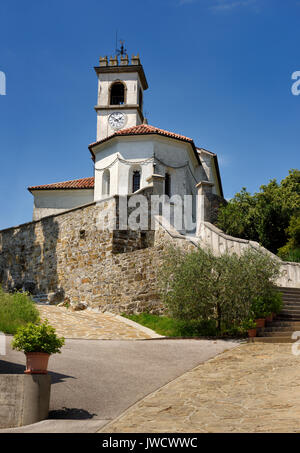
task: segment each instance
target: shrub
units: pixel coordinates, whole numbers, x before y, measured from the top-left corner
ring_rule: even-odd
[[[219,333],[234,329],[239,329],[242,322],[250,316],[253,298],[266,296],[273,291],[273,285],[280,273],[280,264],[268,254],[248,250],[240,257],[235,254],[230,255],[226,253],[217,258],[212,252],[199,249],[190,253],[178,249],[170,248],[165,254],[160,276],[160,282],[161,296],[171,316],[182,321],[201,320],[207,322],[215,319]]]
[[[271,288],[270,291],[262,296],[254,298],[251,305],[251,312],[254,319],[265,318],[273,313],[277,314],[281,311],[283,307],[283,303],[282,294],[276,291],[275,289]]]
[[[253,315],[254,319],[259,319],[264,318],[271,314],[270,310],[269,312],[268,310],[266,302],[264,298],[262,297],[257,297],[253,299],[251,306],[251,312]]]
[[[0,286],[0,331],[9,334],[14,334],[20,326],[23,326],[30,322],[35,323],[39,321],[39,313],[37,309],[35,304],[27,293],[17,292],[11,294],[5,293]]]
[[[256,323],[254,319],[253,318],[250,318],[246,319],[246,320],[242,322],[242,328],[245,332],[251,329],[255,329],[256,327]]]
[[[32,352],[42,352],[50,354],[59,353],[61,348],[65,343],[65,339],[62,337],[60,338],[56,335],[55,330],[52,326],[50,326],[47,320],[43,323],[38,325],[30,323],[26,326],[20,327],[14,337],[12,344],[12,348],[21,351],[25,353]]]

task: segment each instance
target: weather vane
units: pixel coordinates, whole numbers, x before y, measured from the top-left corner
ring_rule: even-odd
[[[121,44],[120,49],[116,49],[117,55],[120,56],[118,55],[124,56],[126,54],[127,50],[128,49],[125,49],[124,45],[124,41],[121,40],[120,43]]]
[[[117,37],[117,33],[116,36],[116,52],[117,56],[121,55],[122,56],[126,55],[127,49],[125,49],[124,42],[124,40],[120,40],[120,45],[121,43],[120,49],[117,48],[117,41],[118,43]]]

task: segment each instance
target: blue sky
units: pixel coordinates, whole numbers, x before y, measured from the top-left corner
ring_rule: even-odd
[[[291,74],[300,69],[300,0],[139,0],[115,1],[87,0],[1,0],[0,13],[0,71],[6,72],[7,96],[0,96],[0,198],[1,208],[0,229],[29,221],[32,215],[32,196],[25,188],[30,185],[42,184],[94,175],[88,147],[96,138],[96,113],[97,79],[93,69],[98,63],[99,56],[114,54],[116,29],[125,40],[129,55],[139,53],[148,79],[149,89],[145,94],[145,107],[150,124],[192,137],[197,145],[204,147],[218,154],[225,195],[228,199],[244,186],[252,193],[272,178],[282,180],[291,168],[299,168],[300,97],[291,94]]]

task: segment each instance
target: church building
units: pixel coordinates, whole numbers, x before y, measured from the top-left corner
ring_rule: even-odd
[[[99,66],[94,68],[98,79],[98,94],[95,109],[97,117],[97,140],[88,147],[94,163],[94,175],[80,179],[36,186],[28,188],[34,198],[33,220],[38,220],[44,217],[62,212],[116,195],[130,195],[136,193],[150,185],[154,177],[159,181],[162,193],[171,197],[175,195],[198,195],[198,185],[202,182],[208,186],[211,193],[219,199],[223,198],[221,178],[216,154],[197,146],[192,139],[178,133],[167,131],[159,127],[148,124],[143,111],[144,92],[148,89],[148,83],[139,56],[133,56],[130,62],[127,55],[122,54],[109,59],[100,57]]]

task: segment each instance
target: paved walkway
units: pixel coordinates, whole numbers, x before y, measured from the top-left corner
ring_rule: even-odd
[[[83,340],[74,339],[66,341],[66,345],[62,349],[62,353],[51,356],[49,362],[49,369],[52,381],[50,405],[50,419],[34,425],[7,430],[0,430],[0,432],[74,432],[81,433],[86,432],[95,433],[106,424],[113,420],[134,404],[161,387],[202,363],[229,349],[237,346],[236,342],[224,341],[194,340],[153,340],[149,341],[91,340]],[[7,354],[0,357],[0,374],[15,374],[23,373],[25,368],[25,358],[23,353],[11,349],[10,344],[12,338],[7,336]]]
[[[246,344],[224,353],[188,372],[145,398],[99,432],[112,433],[144,432],[154,433],[165,432],[178,433],[269,432],[300,432],[300,357],[292,354],[291,345],[283,344]]]
[[[49,305],[37,305],[40,315],[43,320],[48,319],[49,323],[55,328],[58,334],[69,339],[83,339],[130,340],[135,340],[148,339],[154,336],[138,328],[128,324],[126,319],[123,320],[109,313],[97,313],[85,310],[74,312],[64,307],[60,307]]]

